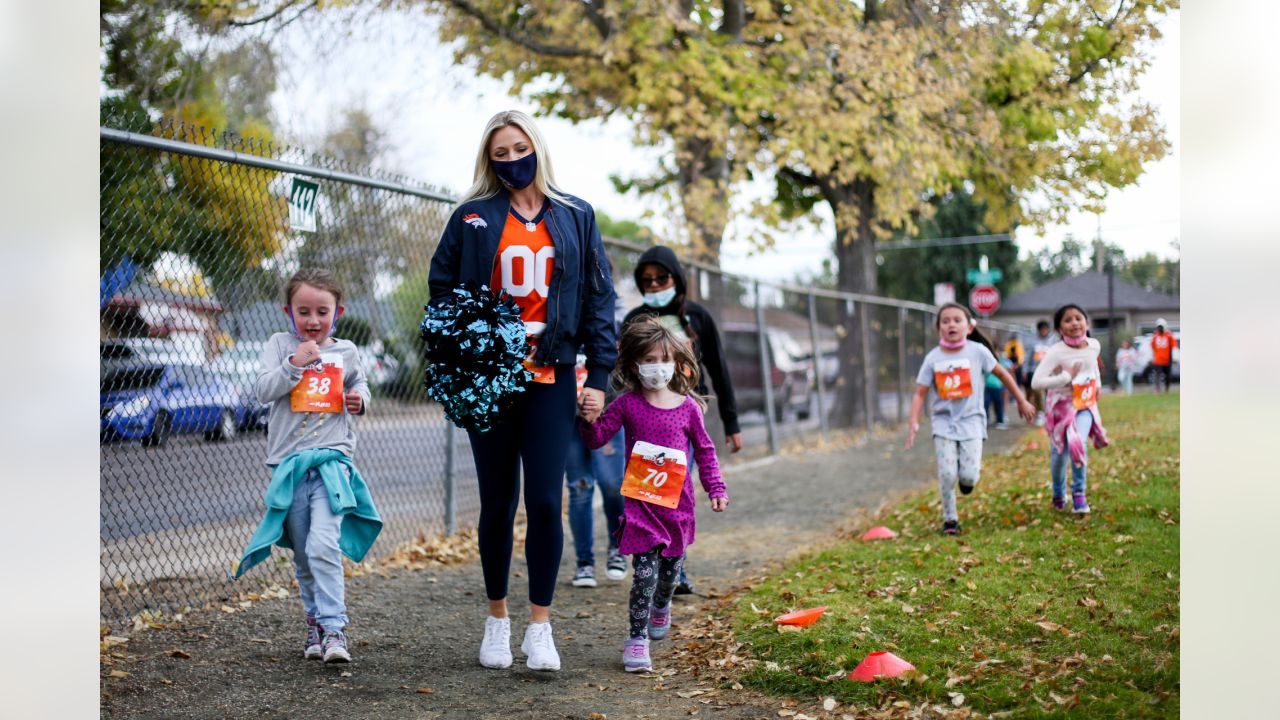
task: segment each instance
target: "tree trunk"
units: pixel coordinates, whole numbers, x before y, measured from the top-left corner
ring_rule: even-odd
[[[871,181],[857,178],[853,183],[838,184],[827,178],[819,178],[824,197],[831,206],[836,219],[837,290],[866,294],[877,294],[875,254],[875,237],[872,230],[875,213],[875,184]],[[867,345],[864,364],[862,314],[856,304],[844,303],[840,310],[842,332],[838,347],[840,374],[830,420],[834,427],[849,427],[861,425],[867,421],[865,398],[871,398],[872,420],[883,420],[879,405],[879,343],[875,331],[869,327],[866,333]],[[848,209],[852,207],[858,211],[855,221]],[[872,312],[865,315],[870,320]]]
[[[693,247],[692,258],[718,267],[722,239],[728,217],[728,204],[729,164],[724,152],[724,144],[702,137],[688,137],[681,141],[677,159],[681,200]],[[710,293],[698,300],[716,312],[723,300],[723,282],[713,282],[709,284]],[[696,272],[688,272],[690,283],[695,282]]]

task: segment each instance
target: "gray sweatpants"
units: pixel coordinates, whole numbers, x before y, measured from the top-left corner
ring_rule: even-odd
[[[970,440],[953,440],[934,436],[935,453],[938,467],[939,484],[944,521],[958,521],[955,496],[957,481],[969,486],[976,485],[980,475],[983,439],[979,438]]]

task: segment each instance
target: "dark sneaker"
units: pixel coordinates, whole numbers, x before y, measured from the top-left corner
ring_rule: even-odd
[[[342,630],[324,631],[322,643],[323,651],[323,659],[325,663],[350,662],[352,658],[348,650],[347,640]]]
[[[976,486],[971,484],[958,483],[959,491],[964,495],[968,495],[972,493]]]
[[[572,580],[572,586],[577,587],[586,587],[593,588],[597,587],[597,582],[595,578],[594,566],[590,565],[584,565],[578,567]]]
[[[1054,496],[1052,499],[1052,507],[1056,510],[1061,511],[1066,509],[1066,500],[1065,496]]]
[[[606,576],[612,580],[621,580],[626,577],[627,569],[627,562],[625,557],[619,553],[617,548],[610,548],[606,565]]]
[[[952,520],[948,520],[943,523],[942,532],[947,535],[955,535],[960,533],[960,525],[958,521]]]
[[[307,615],[306,618],[306,638],[304,648],[304,657],[307,659],[320,659],[323,655],[321,636],[323,631],[321,627],[314,616]]]
[[[688,595],[695,594],[695,591],[691,581],[688,577],[683,568],[682,567],[674,592],[675,595]]]
[[[650,616],[648,627],[648,635],[651,640],[661,640],[667,636],[671,623],[671,618],[672,608],[669,604],[666,608],[651,607]]]
[[[1073,513],[1078,514],[1089,514],[1091,511],[1086,499],[1085,493],[1073,493],[1072,497],[1073,501]]]
[[[649,640],[644,638],[630,638],[624,643],[623,660],[625,672],[645,672],[653,670],[649,652]]]

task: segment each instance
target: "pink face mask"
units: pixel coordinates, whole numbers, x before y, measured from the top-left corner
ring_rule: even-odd
[[[1079,348],[1087,345],[1088,337],[1083,335],[1078,338],[1069,338],[1064,336],[1062,339],[1064,343],[1073,348]]]
[[[964,347],[968,341],[967,338],[962,338],[956,342],[949,341],[944,338],[940,338],[939,345],[945,349],[952,350],[960,349]]]

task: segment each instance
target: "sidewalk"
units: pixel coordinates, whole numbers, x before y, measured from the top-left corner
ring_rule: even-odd
[[[347,583],[354,663],[330,666],[301,659],[301,607],[298,599],[264,601],[236,614],[204,613],[188,617],[182,628],[146,631],[132,638],[126,647],[133,660],[114,667],[129,676],[102,678],[103,718],[291,718],[314,712],[345,718],[591,718],[654,718],[689,717],[740,718],[774,716],[770,704],[759,704],[745,691],[717,705],[678,696],[694,679],[660,674],[672,668],[669,645],[654,643],[655,676],[627,675],[619,667],[630,578],[587,590],[569,585],[574,561],[571,540],[566,526],[565,553],[552,617],[564,670],[541,674],[525,669],[518,647],[525,625],[523,552],[517,545],[512,584],[513,648],[517,660],[510,670],[480,668],[476,656],[486,609],[479,563],[437,570],[354,577]],[[910,453],[901,450],[902,434],[874,437],[861,447],[785,456],[768,464],[754,463],[725,475],[732,503],[724,514],[710,513],[700,489],[698,540],[689,553],[689,569],[701,594],[721,594],[774,561],[829,539],[840,523],[900,492],[931,486],[935,474],[931,443],[921,441]],[[985,453],[1000,453],[1012,447],[1027,425],[992,432]],[[678,598],[673,622],[679,625],[700,613],[706,599]],[[597,563],[602,563],[603,519],[597,518]]]

